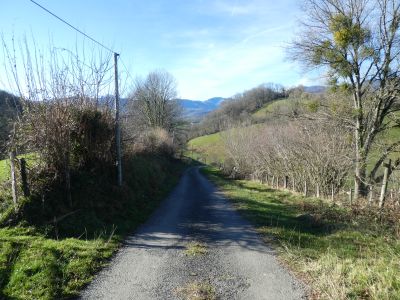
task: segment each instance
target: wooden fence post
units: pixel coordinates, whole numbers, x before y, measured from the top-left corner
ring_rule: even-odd
[[[306,180],[304,183],[304,197],[307,197],[308,193],[307,182]]]
[[[379,200],[379,208],[382,208],[384,205],[387,188],[388,180],[391,164],[391,160],[390,158],[388,162],[384,167],[384,175],[382,183],[381,192]]]
[[[26,161],[24,158],[21,158],[20,163],[20,169],[22,185],[23,193],[25,197],[28,197],[30,194],[30,192],[27,178]]]
[[[11,178],[11,183],[12,195],[14,206],[15,211],[17,212],[18,199],[17,186],[17,182],[15,168],[15,164],[16,154],[14,150],[12,150],[9,154],[10,158]]]
[[[351,187],[349,193],[349,198],[350,206],[352,206],[353,196],[353,190]]]
[[[369,187],[369,192],[368,199],[369,205],[372,205],[373,201],[373,195],[374,197],[373,193],[374,192],[373,189],[372,183]]]
[[[64,163],[65,171],[64,169],[65,175],[64,173],[65,179],[65,188],[67,200],[71,208],[73,205],[72,201],[71,186],[71,181],[70,158],[68,150],[64,155]]]

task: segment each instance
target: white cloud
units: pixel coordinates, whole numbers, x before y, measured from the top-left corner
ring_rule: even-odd
[[[240,43],[231,48],[219,47],[205,50],[203,54],[190,60],[186,61],[178,68],[172,71],[178,80],[182,96],[188,97],[205,98],[218,95],[225,96],[231,96],[235,93],[267,81],[275,81],[274,76],[274,70],[283,60],[282,48],[274,45],[270,45],[266,42],[260,43]]]

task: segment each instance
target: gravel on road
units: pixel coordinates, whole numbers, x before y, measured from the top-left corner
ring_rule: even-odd
[[[305,287],[288,272],[277,260],[272,249],[266,244],[252,226],[235,211],[230,202],[221,195],[212,183],[202,175],[196,166],[186,171],[178,185],[147,222],[140,227],[134,234],[127,238],[123,246],[111,261],[109,266],[102,270],[82,293],[80,299],[232,299],[272,299],[277,300],[306,299]]]

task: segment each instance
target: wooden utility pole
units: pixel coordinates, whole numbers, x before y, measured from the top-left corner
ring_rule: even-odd
[[[117,169],[118,186],[122,186],[122,169],[121,148],[121,135],[120,131],[119,100],[119,95],[118,74],[118,58],[119,54],[118,53],[114,53],[114,59],[115,81],[115,103],[114,101],[115,107],[115,125],[116,151],[117,159],[116,163]]]

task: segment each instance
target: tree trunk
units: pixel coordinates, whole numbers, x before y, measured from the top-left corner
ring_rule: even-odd
[[[356,200],[361,196],[366,196],[367,192],[365,181],[366,181],[366,176],[365,159],[361,153],[358,153],[362,151],[359,147],[356,146],[356,151],[357,151],[356,155],[355,172],[354,193],[354,199],[357,199]]]
[[[356,125],[354,130],[355,138],[355,171],[354,194],[354,199],[358,200],[357,199],[361,196],[366,196],[367,192],[366,185],[366,158],[365,147],[362,131],[362,115],[358,115],[356,118]],[[359,83],[355,85],[356,90],[354,96],[354,108],[361,113],[361,96],[360,85]]]
[[[367,191],[365,182],[366,178],[366,174],[365,167],[360,168],[356,161],[355,175],[354,194],[354,199],[357,199],[362,196],[366,196],[367,195]]]

